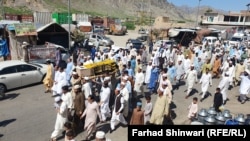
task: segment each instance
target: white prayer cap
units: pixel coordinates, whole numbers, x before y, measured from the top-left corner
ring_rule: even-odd
[[[73,75],[77,75],[77,72],[75,71],[72,72]]]
[[[137,69],[141,69],[142,71],[142,67],[141,66]]]
[[[165,73],[161,76],[166,77],[167,77],[167,73]]]
[[[191,64],[191,67],[194,67],[194,64]]]
[[[88,57],[84,56],[84,60],[85,59]]]
[[[55,97],[54,100],[55,102],[59,102],[61,99],[61,97],[59,96]]]
[[[104,139],[105,137],[105,133],[102,131],[97,131],[96,134],[96,139]]]
[[[230,57],[228,57],[227,60],[230,60]]]
[[[76,85],[75,84],[74,89],[78,89],[82,87],[80,85]]]
[[[232,64],[232,61],[229,61],[230,64]]]
[[[89,80],[89,77],[84,77],[85,80]]]
[[[180,59],[179,57],[178,61],[182,61],[181,57]]]
[[[91,58],[91,56],[89,55],[86,57]]]
[[[105,76],[104,81],[109,81],[110,79],[110,77],[106,77]]]
[[[25,41],[21,44],[26,45],[27,45],[29,44]]]

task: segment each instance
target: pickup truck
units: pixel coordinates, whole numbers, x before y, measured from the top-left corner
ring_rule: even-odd
[[[93,34],[92,33],[89,37],[89,42],[92,43],[97,46],[97,42],[99,45],[99,46],[110,47],[114,44],[114,41],[110,39],[110,38],[103,35]]]

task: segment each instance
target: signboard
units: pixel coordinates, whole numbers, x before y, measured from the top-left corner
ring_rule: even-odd
[[[34,35],[36,36],[37,34],[36,29],[34,23],[21,23],[17,24],[14,24],[16,35],[17,36],[30,36]]]
[[[45,45],[36,46],[38,45],[29,48],[29,57],[31,61],[38,60],[42,60],[51,59],[49,60],[54,61],[56,57],[56,49],[59,48],[62,50],[65,50],[62,46],[47,42],[46,41]]]
[[[48,48],[44,46],[42,47],[31,47],[29,50],[29,56],[30,60],[44,60],[49,59],[54,60],[55,58],[55,54],[56,50],[55,46],[54,48]]]

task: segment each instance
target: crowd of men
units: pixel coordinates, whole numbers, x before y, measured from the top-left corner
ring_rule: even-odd
[[[230,45],[226,42],[218,41],[213,45],[206,43],[202,45],[196,45],[192,43],[187,47],[172,46],[170,47],[163,43],[156,49],[149,53],[144,45],[140,50],[135,50],[128,41],[126,49],[120,49],[116,51],[110,49],[105,52],[97,50],[93,47],[89,56],[84,55],[80,50],[68,60],[66,67],[61,67],[59,61],[54,65],[47,59],[48,69],[47,75],[44,80],[44,84],[46,89],[46,93],[51,92],[53,97],[55,97],[55,107],[57,110],[57,117],[54,130],[50,138],[55,140],[65,128],[65,123],[70,122],[74,125],[74,133],[77,134],[82,132],[86,133],[86,139],[90,140],[93,134],[98,130],[97,127],[98,122],[102,123],[110,121],[110,134],[115,130],[119,122],[125,126],[129,124],[138,125],[152,124],[156,125],[169,124],[165,121],[171,120],[170,109],[170,105],[173,99],[173,93],[181,87],[186,87],[186,93],[182,96],[187,99],[193,91],[194,83],[200,83],[201,89],[199,90],[201,94],[200,102],[204,101],[207,97],[208,93],[208,87],[211,86],[214,79],[220,79],[220,83],[216,89],[216,93],[212,104],[217,112],[221,112],[221,107],[227,103],[228,99],[228,90],[235,88],[235,86],[240,85],[239,90],[239,100],[242,105],[248,100],[247,94],[249,93],[250,71],[250,51],[247,46],[243,47],[242,44]],[[116,60],[118,70],[113,75],[109,72],[103,72],[103,75],[96,77],[79,75],[76,71],[77,67],[105,60],[106,59]],[[198,98],[194,98],[188,118],[195,118],[198,108],[196,104]],[[156,102],[151,102],[151,94],[157,94]],[[142,97],[145,97],[146,104],[142,108]],[[182,86],[182,82],[186,82],[186,86]],[[144,87],[149,90],[146,92]]]

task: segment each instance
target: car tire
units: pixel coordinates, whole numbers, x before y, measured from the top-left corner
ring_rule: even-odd
[[[6,86],[4,84],[0,84],[0,93],[3,92],[5,93],[7,90]]]

